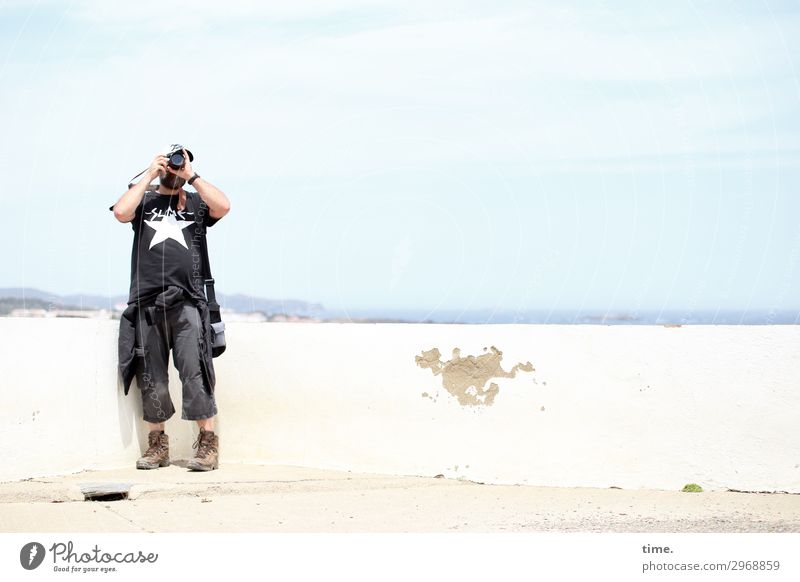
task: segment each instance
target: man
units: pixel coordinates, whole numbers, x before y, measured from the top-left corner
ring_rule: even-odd
[[[165,423],[175,412],[168,390],[168,365],[170,348],[182,383],[182,419],[197,421],[199,428],[196,456],[187,464],[190,470],[208,471],[218,468],[218,437],[214,432],[214,421],[217,411],[214,395],[215,377],[211,357],[210,324],[204,288],[204,271],[202,245],[206,230],[229,212],[231,203],[223,192],[195,173],[192,168],[193,154],[181,146],[173,146],[169,156],[157,155],[141,180],[130,187],[110,209],[119,222],[131,223],[134,233],[131,261],[131,280],[128,304],[120,323],[120,365],[126,393],[134,374],[141,392],[144,418],[149,430],[148,449],[135,465],[140,469],[152,469],[169,465],[168,437],[165,432]],[[148,185],[159,176],[159,187],[153,191]],[[187,182],[196,192],[187,191],[182,188]]]

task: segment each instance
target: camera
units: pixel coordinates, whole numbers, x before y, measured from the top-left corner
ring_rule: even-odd
[[[168,166],[174,170],[180,170],[185,164],[185,157],[183,151],[185,151],[188,156],[190,162],[193,161],[193,154],[183,146],[179,144],[172,144],[169,149],[169,150],[165,155],[168,159]]]

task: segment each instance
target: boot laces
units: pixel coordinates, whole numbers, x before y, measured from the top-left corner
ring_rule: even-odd
[[[198,449],[197,455],[203,457],[207,456],[210,452],[212,447],[212,442],[210,436],[204,439],[203,435],[208,433],[208,431],[199,433],[197,438],[191,447],[194,449]]]
[[[149,446],[144,456],[159,455],[164,448],[161,437],[161,435],[150,435],[149,440]]]

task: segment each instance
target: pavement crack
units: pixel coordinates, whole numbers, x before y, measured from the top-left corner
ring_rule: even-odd
[[[103,504],[103,507],[107,509],[110,512],[119,517],[138,529],[144,532],[151,533],[155,533],[155,530],[151,530],[143,527],[132,520],[116,511],[109,505]]]

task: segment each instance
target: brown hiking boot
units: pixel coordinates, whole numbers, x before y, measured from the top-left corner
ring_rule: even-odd
[[[207,431],[201,428],[197,439],[192,447],[198,449],[194,458],[187,463],[187,468],[196,471],[209,471],[218,468],[218,436],[212,431]]]
[[[149,447],[142,458],[137,460],[136,465],[137,469],[154,469],[170,465],[169,456],[169,442],[168,435],[160,431],[151,431],[148,435]]]

